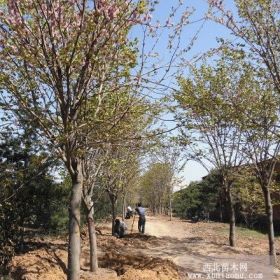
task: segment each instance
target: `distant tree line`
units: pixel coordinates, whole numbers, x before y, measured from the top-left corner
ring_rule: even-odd
[[[186,187],[178,191],[173,194],[173,208],[174,212],[178,217],[195,221],[203,220],[206,221],[210,221],[229,222],[229,211],[226,196],[223,189],[221,175],[218,170],[213,170],[200,181],[192,182]],[[265,207],[263,199],[263,195],[260,188],[258,188],[258,183],[250,171],[245,169],[236,176],[232,191],[233,191],[233,198],[235,206],[236,220],[237,223],[252,229],[256,229],[265,232],[267,231],[267,225],[265,211]],[[279,207],[280,203],[279,196],[280,187],[279,176],[275,173],[272,191],[272,205]],[[277,222],[280,218],[275,215],[275,230],[280,233],[280,227],[277,227]]]

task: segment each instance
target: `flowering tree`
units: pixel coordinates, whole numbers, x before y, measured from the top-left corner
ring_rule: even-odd
[[[134,90],[146,94],[149,89],[155,94],[157,86],[162,84],[179,49],[179,39],[183,26],[187,24],[191,12],[184,12],[178,24],[169,21],[176,16],[178,9],[174,6],[166,23],[162,25],[153,24],[150,13],[159,1],[105,0],[43,0],[39,1],[29,0],[8,0],[1,2],[0,21],[0,71],[1,108],[12,111],[16,117],[32,123],[40,139],[55,150],[55,154],[64,162],[72,179],[72,190],[69,208],[69,234],[68,279],[79,279],[80,233],[80,207],[84,177],[83,165],[86,155],[89,136],[101,125],[99,115],[103,108],[108,109],[105,104],[110,96],[122,95],[120,88],[129,86]],[[158,42],[156,28],[161,34],[163,28],[168,28],[173,32],[168,42],[178,42],[171,54],[170,62],[165,61],[163,66],[158,66],[159,58],[153,60],[155,47],[154,43]],[[131,70],[136,64],[137,52],[135,44],[127,38],[133,25],[142,24],[144,32],[139,65],[132,74]],[[145,42],[148,32],[154,40],[147,54]],[[157,71],[161,71],[163,77],[157,78]],[[178,8],[183,5],[179,0]]]
[[[146,115],[148,108],[152,111],[152,106],[141,98],[137,98],[133,93],[123,91],[121,96],[117,96],[110,98],[104,107],[100,112],[99,119],[100,127],[96,123],[96,128],[93,134],[89,134],[88,138],[87,151],[84,162],[84,169],[85,177],[83,189],[83,198],[87,211],[87,216],[90,244],[90,270],[95,272],[98,266],[94,219],[93,215],[94,211],[94,206],[97,199],[94,195],[97,191],[102,192],[113,193],[110,198],[112,198],[114,194],[117,198],[120,192],[125,197],[129,183],[136,175],[138,170],[135,165],[138,167],[138,151],[142,145],[142,138],[145,134],[146,130],[152,119],[152,117]],[[109,185],[108,177],[112,178],[114,184]]]
[[[228,10],[225,5],[225,1],[217,0],[208,0],[210,8],[210,17],[217,22],[225,26],[237,37],[245,44],[246,51],[252,54],[255,60],[265,65],[274,83],[276,89],[280,94],[280,78],[279,61],[280,55],[279,46],[280,42],[279,27],[280,4],[278,0],[234,0],[238,11],[238,17],[234,15],[233,11]]]
[[[82,163],[84,158],[87,135],[94,127],[93,119],[97,118],[105,97],[113,93],[115,86],[121,85],[115,81],[123,78],[129,66],[136,61],[134,53],[129,46],[127,35],[132,24],[136,22],[142,6],[124,0],[104,1],[73,0],[69,1],[21,1],[11,0],[2,9],[0,15],[0,42],[1,70],[0,76],[1,98],[7,109],[12,110],[20,118],[24,117],[17,112],[24,112],[24,116],[33,124],[41,138],[54,147],[58,156],[63,160],[72,178],[72,191],[69,208],[69,243],[68,266],[68,279],[79,279],[80,235],[80,208],[83,179]],[[105,84],[107,89],[110,87],[110,91],[104,90]]]

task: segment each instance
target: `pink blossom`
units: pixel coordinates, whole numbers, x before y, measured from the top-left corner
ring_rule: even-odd
[[[143,24],[144,23],[147,23],[151,21],[152,17],[150,13],[146,13],[142,19]]]
[[[108,10],[108,15],[111,20],[113,20],[118,15],[119,11],[119,9],[115,6],[111,6]]]
[[[108,37],[109,35],[108,31],[106,29],[102,29],[101,32],[101,36]]]
[[[223,0],[208,0],[208,2],[210,6],[214,6],[220,9],[224,8],[223,7]]]

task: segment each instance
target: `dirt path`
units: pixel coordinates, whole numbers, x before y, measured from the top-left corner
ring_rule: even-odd
[[[171,222],[168,217],[155,217],[151,216],[147,217],[146,228],[146,234],[154,236],[158,238],[154,245],[152,241],[150,248],[139,249],[138,253],[154,257],[166,258],[172,260],[180,269],[181,279],[189,279],[190,273],[197,273],[206,272],[205,265],[214,263],[217,259],[228,260],[231,262],[245,262],[251,265],[257,263],[257,265],[252,268],[255,273],[260,273],[266,269],[264,262],[264,257],[267,251],[267,245],[266,236],[261,235],[256,238],[249,236],[245,238],[242,232],[237,234],[237,240],[238,246],[234,248],[227,245],[227,225],[216,223],[192,223],[189,221],[185,221],[174,218]],[[279,269],[274,269],[274,279],[280,279],[279,274]],[[133,229],[137,231],[137,224]],[[279,238],[277,244],[279,249]],[[252,255],[259,256],[254,258]],[[129,229],[131,228],[129,222]],[[207,277],[205,273],[205,278]]]
[[[201,241],[201,239],[196,237],[191,231],[191,227],[187,224],[177,219],[173,219],[171,222],[168,217],[153,217],[151,216],[147,218],[146,234],[158,237],[160,241],[158,245],[145,250],[141,252],[153,257],[166,258],[172,260],[180,269],[182,279],[187,279],[188,272],[197,272],[201,271],[201,268],[206,260],[206,258],[198,254],[194,255],[193,249],[191,244],[196,243],[197,246]]]
[[[173,219],[171,222],[168,217],[161,216],[161,217],[148,216],[147,218],[146,227],[146,234],[147,234],[158,237],[164,237],[183,238],[188,237],[192,235],[190,231],[190,227],[186,227],[183,222],[177,219]]]

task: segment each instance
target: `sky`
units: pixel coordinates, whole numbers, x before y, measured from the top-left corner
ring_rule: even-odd
[[[190,18],[190,22],[195,22],[186,26],[182,34],[180,48],[184,48],[188,46],[191,40],[200,28],[202,27],[194,44],[190,51],[183,55],[187,61],[193,61],[193,58],[200,54],[202,54],[213,48],[217,47],[218,44],[216,39],[222,37],[227,39],[231,38],[229,31],[224,27],[213,22],[199,20],[202,19],[207,10],[207,0],[184,0],[184,7],[194,7],[194,12]],[[200,164],[194,161],[189,161],[180,175],[183,176],[183,184],[180,186],[185,186],[191,182],[199,180],[208,173]],[[176,0],[160,0],[159,4],[153,14],[153,22],[160,20],[162,24],[167,20],[170,10],[173,5],[176,6]],[[170,57],[173,54],[168,51],[167,44],[167,34],[163,34],[156,47],[155,52],[159,53],[158,60],[155,62],[164,63],[164,61],[169,61]],[[173,87],[176,87],[176,80],[171,69],[171,75],[167,77],[165,82]],[[232,0],[225,0],[225,4],[226,8],[231,10],[235,15],[236,11]],[[176,124],[171,121],[163,123],[168,128],[174,127]],[[178,21],[180,17],[180,13],[171,20],[174,22]],[[155,39],[151,38],[147,45],[152,45]],[[142,32],[138,30],[133,34],[137,37]],[[172,116],[168,115],[162,117],[171,120]],[[186,76],[188,72],[187,68],[184,72]],[[177,72],[175,68],[173,72]],[[158,75],[162,74],[160,71]],[[182,12],[183,8],[179,11]],[[146,49],[147,52],[148,47]]]
[[[212,22],[208,21],[204,23],[203,27],[200,31],[191,50],[187,52],[183,57],[189,61],[192,60],[196,55],[204,53],[208,50],[217,46],[216,38],[218,37],[229,38],[230,35],[228,30],[221,26]],[[182,49],[188,46],[191,40],[203,23],[202,19],[207,9],[207,0],[184,0],[184,8],[189,7],[193,7],[194,11],[190,19],[193,23],[186,26],[182,34],[180,48]],[[199,180],[208,173],[198,162],[191,161],[186,164],[184,171],[180,174],[184,177],[184,184],[188,184],[192,181]],[[167,20],[172,6],[176,4],[179,0],[160,0],[154,12],[152,21],[155,23],[158,19],[164,24]],[[156,52],[160,55],[151,62],[162,63],[168,62],[172,53],[167,49],[168,35],[163,33],[153,52]],[[176,81],[173,75],[176,69],[170,71],[170,76],[167,76],[165,83],[169,84],[173,87],[176,87]],[[225,4],[229,9],[234,10],[233,0],[225,0]],[[137,29],[132,32],[132,37],[141,37],[143,33]],[[164,125],[168,128],[174,127],[176,123],[172,122],[165,122]],[[178,14],[172,21],[177,22],[184,9],[182,7]],[[147,45],[152,46],[156,39],[157,38],[150,38]],[[165,115],[165,119],[170,119],[170,115]],[[158,75],[164,73],[159,71]]]

